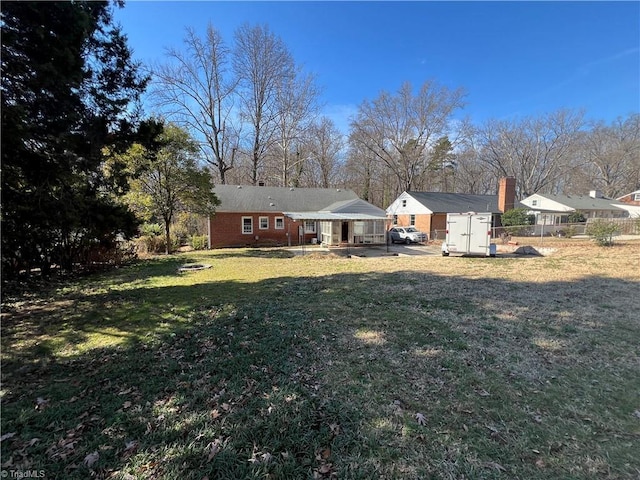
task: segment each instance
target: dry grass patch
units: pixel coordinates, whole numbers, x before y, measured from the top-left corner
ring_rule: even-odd
[[[629,242],[606,249],[574,241],[556,244],[550,257],[521,258],[389,257],[351,259],[334,256],[294,256],[280,250],[220,250],[156,259],[110,274],[93,277],[5,305],[2,322],[2,457],[5,470],[44,469],[50,478],[333,478],[350,479],[497,478],[558,479],[633,478],[640,474],[637,447],[640,437],[639,320],[640,242]],[[178,273],[177,266],[191,262],[211,264],[207,271]]]

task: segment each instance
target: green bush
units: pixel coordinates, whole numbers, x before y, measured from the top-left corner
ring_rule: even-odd
[[[153,223],[145,223],[140,226],[140,237],[149,236],[162,236],[164,233],[164,229],[161,224]]]
[[[566,239],[567,238],[571,238],[576,235],[577,231],[577,228],[573,225],[569,225],[564,231]]]
[[[191,245],[194,250],[202,250],[207,248],[208,246],[208,236],[206,235],[193,235],[190,240]]]
[[[139,253],[145,254],[158,254],[166,252],[166,243],[164,227],[159,224],[146,223],[146,224],[141,225],[140,230],[141,235],[136,241],[136,248]],[[180,245],[180,240],[172,231],[170,237],[171,240],[172,250],[176,250]]]
[[[617,233],[619,226],[615,223],[601,219],[597,219],[590,223],[587,227],[586,233],[600,246],[609,246],[613,245],[613,236]]]
[[[586,219],[583,213],[579,211],[573,211],[575,212],[571,212],[568,216],[568,222],[571,223],[583,223],[587,220]]]
[[[527,235],[530,231],[530,226],[534,224],[535,220],[535,215],[527,213],[529,209],[525,208],[514,208],[503,213],[501,220],[506,232],[511,235]]]

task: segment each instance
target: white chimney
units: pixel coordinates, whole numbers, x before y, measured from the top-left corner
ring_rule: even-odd
[[[604,198],[604,197],[603,193],[599,190],[592,190],[589,192],[589,196],[592,198]]]

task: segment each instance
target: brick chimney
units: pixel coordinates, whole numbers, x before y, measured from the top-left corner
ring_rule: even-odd
[[[508,210],[513,209],[515,205],[515,192],[516,182],[514,177],[504,177],[499,179],[498,202],[498,206],[499,210],[503,213]]]

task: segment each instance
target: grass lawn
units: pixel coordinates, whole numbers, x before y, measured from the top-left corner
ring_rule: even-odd
[[[37,471],[50,479],[409,479],[627,479],[640,477],[640,241],[621,242],[610,248],[595,247],[589,240],[554,241],[555,252],[547,257],[496,258],[416,257],[347,258],[331,255],[294,256],[283,250],[240,249],[190,253],[148,260],[104,274],[91,276],[18,298],[4,298],[2,316],[1,469],[16,478],[20,473]],[[179,265],[202,261],[212,268],[179,274]]]

